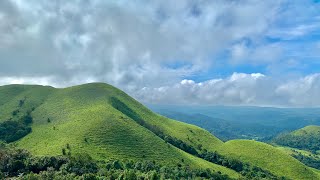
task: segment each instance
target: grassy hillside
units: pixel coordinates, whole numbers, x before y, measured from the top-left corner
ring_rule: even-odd
[[[225,143],[219,148],[218,152],[226,156],[235,158],[240,160],[254,165],[263,169],[267,170],[276,175],[280,177],[286,177],[292,179],[318,179],[320,178],[319,174],[310,168],[307,167],[289,155],[282,151],[270,145],[264,143],[251,140],[232,140]]]
[[[311,126],[307,126],[289,133],[286,133],[278,135],[273,141],[278,147],[277,148],[282,150],[288,154],[295,158],[301,162],[311,167],[318,169],[320,169],[320,157],[319,153],[320,145],[320,126],[316,126],[312,125]]]
[[[305,156],[314,156],[318,159],[320,160],[320,155],[313,154],[310,152],[305,150],[301,150],[294,148],[287,147],[281,146],[276,146],[277,149],[281,150],[290,155],[295,155],[300,153],[301,154]]]
[[[225,164],[222,162],[214,164],[189,154],[217,151],[225,157],[240,160],[268,171],[277,176],[285,176],[292,179],[306,179],[319,178],[315,172],[287,154],[271,146],[259,142],[238,140],[224,143],[208,132],[196,126],[169,119],[154,113],[123,92],[109,85],[101,83],[92,83],[62,89],[40,86],[12,85],[0,87],[0,122],[7,120],[20,122],[26,115],[31,115],[33,120],[31,124],[25,124],[32,127],[32,132],[15,143],[17,147],[24,148],[39,156],[48,155],[61,155],[63,150],[66,154],[87,153],[97,160],[154,160],[158,163],[169,166],[188,166],[193,169],[213,169],[234,178],[240,178],[239,174],[232,170],[216,164]]]
[[[154,160],[161,164],[172,165],[179,164],[193,168],[199,168],[203,169],[208,168],[216,170],[235,178],[240,176],[234,171],[226,168],[206,161],[191,155],[167,143],[141,124],[141,122],[158,131],[163,133],[164,135],[179,139],[196,148],[199,147],[213,150],[222,145],[222,141],[213,136],[208,132],[195,126],[168,119],[159,115],[155,114],[127,95],[123,92],[109,85],[98,83],[94,83],[62,89],[55,89],[51,87],[35,86],[13,85],[0,87],[0,117],[1,121],[10,119],[17,120],[27,112],[31,112],[33,120],[32,127],[32,132],[17,142],[16,146],[30,150],[34,155],[58,155],[62,153],[62,149],[72,154],[85,152],[97,159],[148,160]],[[16,116],[12,113],[16,111]]]
[[[273,141],[277,144],[284,146],[286,146],[310,151],[314,153],[315,153],[320,150],[320,126],[307,126],[305,127],[289,133],[286,133],[278,135]]]
[[[298,130],[292,132],[292,134],[297,136],[306,135],[313,135],[317,136],[320,135],[320,126],[310,125],[311,126],[307,126]]]
[[[4,86],[0,87],[0,122],[11,118],[15,120],[19,118],[27,112],[41,105],[51,93],[55,91],[55,89],[51,87],[41,86],[19,85],[7,85],[9,86]],[[17,114],[18,115],[14,116],[12,115],[15,110]]]
[[[277,146],[277,149],[283,150],[286,153],[290,155],[298,160],[304,164],[310,167],[312,167],[316,169],[320,170],[320,155],[318,154],[311,153],[310,151],[302,150],[301,150],[294,148],[287,147]]]

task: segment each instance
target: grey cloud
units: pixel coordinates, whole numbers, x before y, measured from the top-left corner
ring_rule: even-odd
[[[233,41],[246,37],[252,37],[264,32],[277,10],[279,3],[269,2],[252,3],[248,2],[234,2],[228,4],[224,1],[134,1],[88,1],[84,0],[72,1],[12,1],[6,0],[2,2],[0,12],[2,19],[0,27],[1,38],[0,43],[0,77],[53,77],[61,85],[71,83],[76,79],[81,80],[77,83],[82,83],[81,79],[90,79],[107,82],[125,88],[127,84],[139,86],[156,86],[175,82],[183,77],[203,70],[211,66],[214,54],[222,50]],[[183,61],[186,66],[174,68],[166,65],[178,60]],[[262,12],[265,16],[259,16]]]

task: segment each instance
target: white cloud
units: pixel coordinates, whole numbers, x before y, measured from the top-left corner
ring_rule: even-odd
[[[290,27],[279,29],[272,31],[271,31],[269,35],[273,37],[280,37],[286,40],[289,40],[301,37],[302,36],[309,34],[314,31],[315,31],[320,28],[320,23],[318,22],[314,22],[316,23],[308,24],[301,24],[294,27]]]
[[[32,77],[30,78],[13,77],[12,77],[1,77],[0,80],[0,85],[13,84],[36,84],[47,85],[51,85],[52,81],[51,83],[50,78],[45,77],[37,78]]]
[[[19,0],[1,0],[0,8],[0,84],[24,83],[52,85],[62,87],[89,82],[100,81],[112,84],[134,95],[140,99],[153,102],[164,102],[168,101],[184,103],[243,104],[254,104],[295,105],[299,104],[316,103],[296,97],[292,91],[290,98],[284,95],[289,89],[285,86],[294,86],[279,83],[277,78],[267,76],[260,74],[247,74],[235,73],[226,79],[214,79],[199,83],[185,78],[204,74],[214,67],[221,54],[227,51],[231,55],[222,60],[223,68],[230,69],[230,61],[235,66],[244,64],[249,65],[264,65],[268,68],[281,73],[285,72],[285,66],[280,64],[303,67],[300,59],[290,57],[287,63],[283,63],[284,54],[289,51],[283,47],[287,44],[264,41],[265,36],[282,39],[294,35],[300,37],[316,29],[319,16],[314,16],[318,9],[305,2],[306,7],[302,7],[301,3],[286,0],[276,1],[225,1],[164,0],[146,1],[142,0],[132,1],[127,0],[111,1],[96,0],[92,1],[82,0],[71,1]],[[311,17],[316,17],[305,25],[298,25]],[[294,27],[286,34],[282,33],[288,29],[282,27],[282,23],[287,27]],[[288,47],[292,52],[302,48]],[[317,95],[310,89],[310,98]],[[313,54],[318,55],[316,47]]]
[[[320,98],[319,94],[320,90],[320,74],[313,74],[302,78],[298,79],[295,81],[290,81],[290,82],[279,85],[275,92],[280,95],[286,97],[287,102],[285,103],[301,106],[320,106]]]
[[[144,88],[133,93],[136,98],[148,103],[155,103],[192,104],[225,105],[247,105],[270,106],[287,106],[291,107],[312,106],[320,106],[320,98],[319,94],[320,90],[320,74],[309,75],[301,78],[284,81],[269,77],[259,73],[248,74],[240,73],[235,73],[229,77],[222,79],[214,79],[203,82],[195,83],[194,81],[184,80],[172,86],[168,86],[155,88]]]
[[[254,45],[248,45],[244,42],[239,42],[241,43],[234,44],[230,49],[230,59],[231,63],[236,64],[268,64],[281,60],[283,55],[283,51],[282,44],[278,43],[262,43],[258,45],[252,46]]]
[[[0,87],[1,85],[14,84],[24,84],[41,85],[45,85],[57,87],[65,87],[74,85],[78,85],[79,80],[80,81],[84,83],[88,83],[95,82],[97,81],[92,77],[76,77],[67,81],[62,81],[59,79],[53,76],[41,77],[21,77],[10,76],[6,77],[0,77]]]
[[[272,17],[276,14],[279,3],[270,1],[264,2],[239,2],[227,3],[223,1],[195,1],[191,0],[183,1],[105,1],[101,0],[93,1],[80,0],[76,1],[45,1],[31,0],[27,2],[19,0],[6,0],[0,2],[0,77],[45,77],[50,76],[63,82],[60,86],[66,84],[72,84],[75,79],[79,79],[79,83],[83,83],[82,78],[77,77],[91,77],[96,80],[110,83],[123,88],[130,88],[147,86],[152,87],[173,83],[184,77],[210,68],[215,54],[223,50],[231,43],[245,37],[256,36],[265,32],[272,21]],[[174,64],[177,60],[182,61],[185,66],[171,68],[169,64]]]

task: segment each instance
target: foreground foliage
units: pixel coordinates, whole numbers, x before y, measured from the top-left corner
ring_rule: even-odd
[[[117,160],[104,162],[105,161],[95,161],[87,154],[77,154],[73,156],[56,156],[46,157],[48,156],[38,157],[32,156],[27,150],[7,148],[2,143],[0,150],[0,177],[1,179],[13,177],[20,179],[131,179],[151,179],[155,180],[160,179],[193,179],[197,178],[204,179],[213,179],[222,180],[229,179],[229,177],[220,173],[208,169],[198,170],[191,169],[188,167],[179,165],[177,166],[163,166],[159,165],[154,161],[126,161],[122,162]]]

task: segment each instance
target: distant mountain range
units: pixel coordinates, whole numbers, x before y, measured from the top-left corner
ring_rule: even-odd
[[[203,128],[204,128],[223,140],[239,139],[253,139],[263,141],[268,141],[280,133],[292,131],[309,125],[320,125],[320,108],[282,108],[260,107],[230,106],[187,106],[157,105],[147,105],[154,111],[167,117],[179,120],[187,123],[194,124]]]

